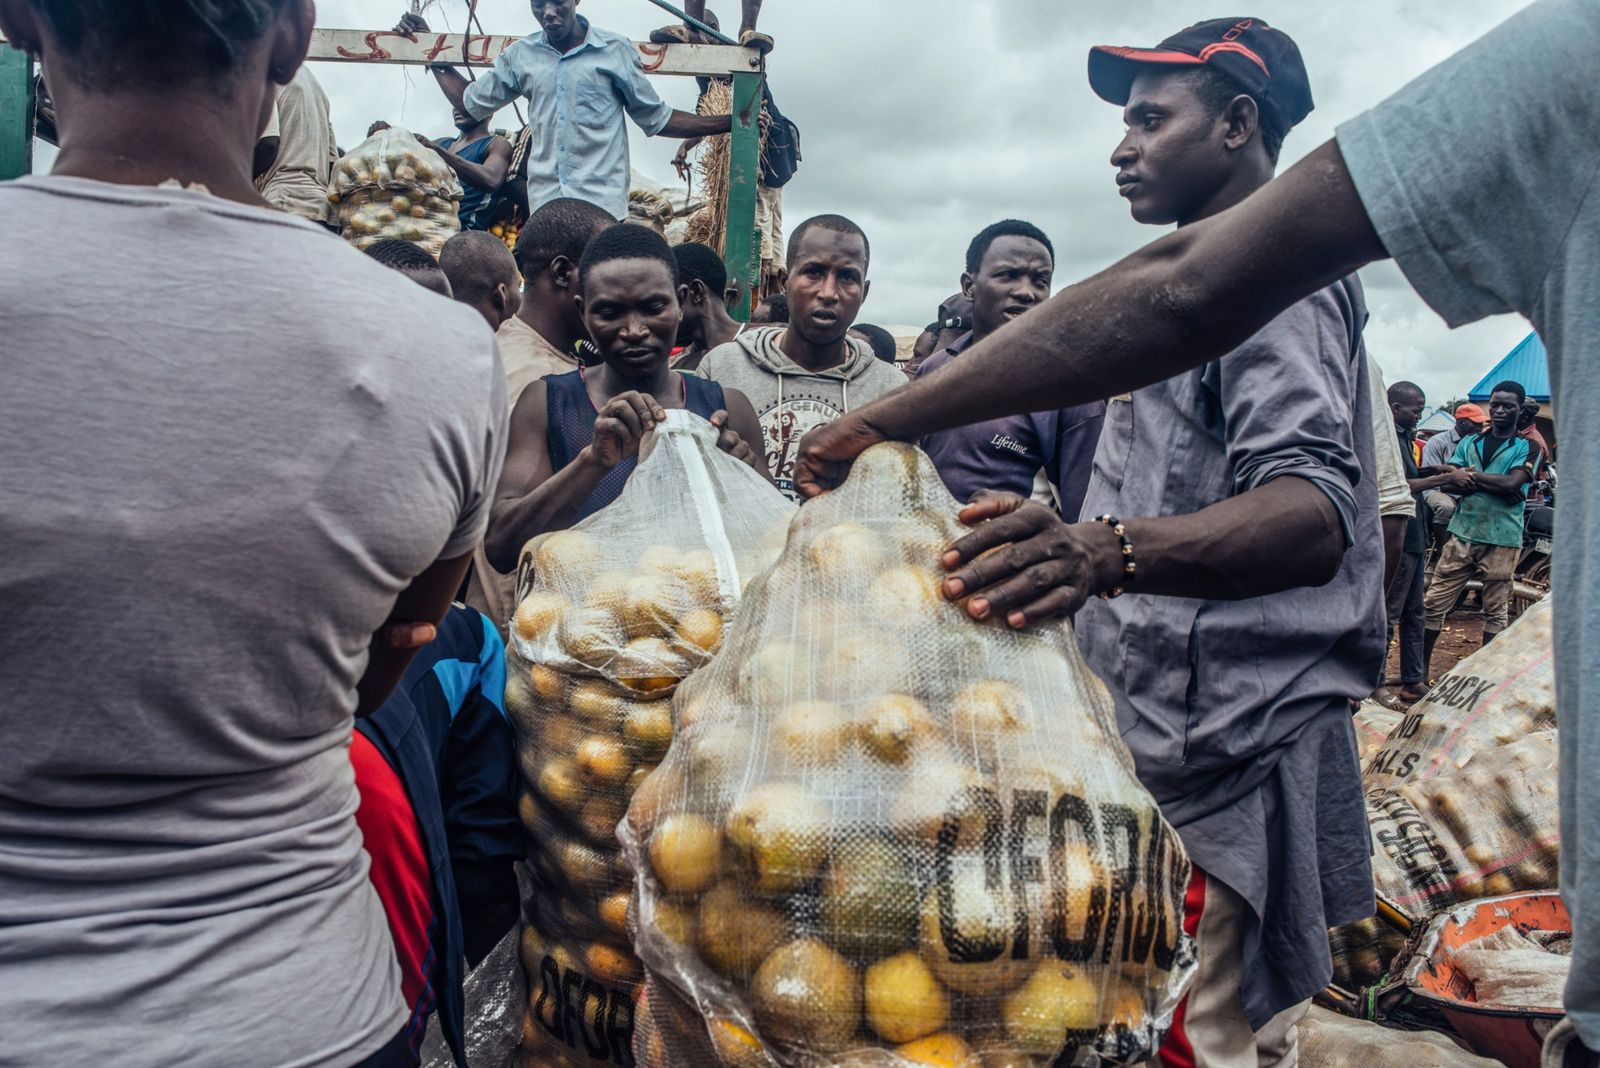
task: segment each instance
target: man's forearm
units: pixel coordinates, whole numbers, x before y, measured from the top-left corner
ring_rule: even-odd
[[[909,441],[933,431],[1026,411],[1064,407],[1126,392],[1176,375],[1225,355],[1293,303],[1385,253],[1363,209],[1336,145],[1331,141],[1237,207],[1162,238],[1101,273],[1067,289],[1027,315],[1005,325],[958,360],[852,413],[886,437]]]
[[[466,111],[463,101],[464,95],[469,83],[455,68],[445,65],[433,65],[429,67],[447,100],[455,107]]]
[[[659,136],[682,138],[693,138],[730,133],[732,126],[732,115],[699,115],[678,110],[674,110],[668,122],[659,132]]]
[[[591,447],[586,446],[575,459],[531,492],[519,498],[508,498],[497,501],[493,509],[484,545],[486,557],[491,565],[503,575],[515,570],[521,549],[527,540],[539,534],[568,527],[609,470],[597,461]]]
[[[1524,499],[1523,487],[1527,485],[1528,480],[1525,472],[1518,471],[1510,474],[1499,475],[1477,474],[1475,478],[1477,490],[1515,503]]]
[[[1386,592],[1394,581],[1404,550],[1405,533],[1412,516],[1383,515],[1381,519],[1384,555],[1384,568],[1382,589]]]
[[[1219,600],[1238,600],[1329,582],[1337,573],[1345,552],[1343,532],[1330,498],[1305,478],[1285,476],[1186,516],[1143,519],[1122,518],[1135,550],[1137,576],[1131,590],[1141,593]]]
[[[447,149],[441,149],[434,145],[435,149],[464,183],[491,193],[497,192],[504,183],[506,169],[503,165],[493,169],[488,166],[474,163]]]

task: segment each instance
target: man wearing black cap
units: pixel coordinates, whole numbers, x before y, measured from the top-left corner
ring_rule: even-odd
[[[1529,318],[1546,345],[1562,426],[1586,427],[1600,408],[1600,229],[1600,115],[1593,82],[1593,43],[1600,38],[1600,7],[1591,0],[1539,0],[1353,121],[1282,176],[1231,210],[1160,238],[1005,327],[946,371],[858,409],[806,436],[797,459],[796,484],[807,497],[839,484],[854,457],[879,440],[907,440],[978,419],[1107,396],[1187,371],[1227,352],[1295,302],[1366,264],[1392,257],[1419,294],[1453,327],[1512,310]],[[1600,482],[1600,436],[1564,434],[1564,471],[1579,489],[1561,535],[1578,550],[1555,555],[1556,690],[1564,716],[1560,733],[1561,891],[1573,922],[1572,966],[1563,1001],[1569,1015],[1547,1036],[1544,1064],[1600,1066],[1600,813],[1600,721],[1589,712],[1600,704],[1600,555],[1582,550],[1600,537],[1600,511],[1583,489]],[[1064,550],[1058,531],[1019,511],[987,523],[1013,546],[986,569],[974,614],[1003,615],[1015,625],[1074,611],[1086,598],[1120,584],[1116,544],[1076,535]],[[1176,587],[1181,579],[1141,560],[1139,583],[1143,589]],[[1221,566],[1238,556],[1220,543]],[[1288,588],[1282,575],[1261,585]]]
[[[1078,638],[1089,664],[1109,683],[1138,771],[1187,845],[1195,868],[1188,916],[1200,955],[1196,982],[1162,1052],[1165,1062],[1207,1065],[1294,1064],[1297,1021],[1332,974],[1326,927],[1371,916],[1374,908],[1358,761],[1347,701],[1369,692],[1383,654],[1382,542],[1374,480],[1375,454],[1362,330],[1366,316],[1361,286],[1352,275],[1297,303],[1219,361],[1112,402],[1082,515],[1122,517],[1141,568],[1162,554],[1178,567],[1214,567],[1212,540],[1231,526],[1206,517],[1216,505],[1234,507],[1262,551],[1251,565],[1312,587],[1265,594],[1224,578],[1221,589],[1147,589],[1136,577],[1122,599],[1092,601],[1077,617]],[[1271,181],[1284,136],[1313,109],[1308,78],[1295,42],[1257,18],[1228,18],[1199,23],[1148,49],[1104,47],[1091,51],[1088,76],[1097,95],[1124,108],[1126,134],[1112,155],[1118,190],[1139,222],[1182,227],[1231,207]],[[1314,576],[1299,571],[1307,557],[1318,560]]]
[[[1358,761],[1346,701],[1368,693],[1383,656],[1382,543],[1374,481],[1375,457],[1362,329],[1366,316],[1360,283],[1352,275],[1297,303],[1219,361],[1111,403],[1083,516],[1121,516],[1143,565],[1161,554],[1180,567],[1216,566],[1210,542],[1230,526],[1203,516],[1224,505],[1266,550],[1250,566],[1308,587],[1264,594],[1224,577],[1220,589],[1128,589],[1131,597],[1091,602],[1077,617],[1079,642],[1089,662],[1116,694],[1120,721],[1142,777],[1185,842],[1195,866],[1190,915],[1200,955],[1196,984],[1162,1054],[1168,1062],[1214,1065],[1294,1063],[1296,1022],[1332,974],[1325,928],[1372,915],[1373,902]],[[1139,222],[1184,226],[1229,208],[1271,181],[1284,135],[1313,109],[1308,78],[1295,42],[1258,19],[1230,17],[1194,25],[1151,49],[1095,48],[1089,59],[1089,82],[1100,97],[1123,107],[1127,132],[1111,157],[1119,190]]]
[[[1221,1066],[1293,1064],[1297,1020],[1332,975],[1326,927],[1370,916],[1374,907],[1363,799],[1348,700],[1369,694],[1384,653],[1381,534],[1373,478],[1375,451],[1362,334],[1365,312],[1360,284],[1351,275],[1299,301],[1218,360],[1110,401],[1080,524],[1067,524],[1040,506],[990,498],[962,513],[978,529],[954,545],[962,562],[946,582],[947,596],[975,593],[969,612],[1004,615],[1013,626],[1072,608],[1075,594],[1054,574],[1022,575],[1008,552],[975,560],[981,549],[1011,541],[1038,548],[1047,568],[1085,558],[1093,562],[1096,594],[1077,614],[1077,636],[1089,665],[1109,684],[1138,772],[1189,849],[1195,867],[1185,926],[1196,934],[1199,974],[1161,1054],[1168,1064]],[[1123,106],[1127,132],[1111,157],[1119,190],[1140,222],[1185,228],[1231,207],[1271,181],[1283,136],[1313,108],[1308,79],[1294,41],[1257,19],[1233,18],[1194,25],[1151,49],[1099,48],[1090,53],[1090,82],[1099,96]]]

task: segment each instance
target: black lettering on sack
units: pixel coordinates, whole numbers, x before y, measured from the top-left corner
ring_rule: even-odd
[[[1157,968],[1168,970],[1173,966],[1183,931],[1181,917],[1185,916],[1186,892],[1191,873],[1189,860],[1181,847],[1179,836],[1162,823],[1162,833],[1167,845],[1167,869],[1165,878],[1161,879],[1163,924],[1170,913],[1178,922],[1174,929],[1160,937],[1154,959]],[[1171,901],[1167,896],[1173,892],[1180,894],[1179,900]]]
[[[1414,737],[1420,731],[1424,718],[1421,714],[1407,713],[1396,729],[1392,731],[1390,737],[1398,739]]]
[[[588,1041],[583,1022],[584,985],[586,977],[571,969],[565,969],[562,976],[560,1006],[563,1017],[562,1025],[563,1039],[570,1048],[576,1048],[577,1042],[570,1030],[574,1029],[582,1036],[586,1044]]]
[[[935,851],[935,886],[942,938],[951,963],[980,963],[995,959],[1003,953],[1003,944],[969,940],[957,927],[954,911],[954,879],[953,860],[965,815],[977,812],[984,821],[982,846],[985,888],[992,893],[999,894],[1004,892],[1004,813],[998,796],[987,787],[969,787],[953,799],[954,809],[946,813],[941,824]]]
[[[559,967],[551,956],[547,955],[542,960],[539,967],[540,986],[534,1005],[535,1016],[540,1025],[556,1039],[565,1042],[566,1038],[560,1004],[561,975]],[[547,1021],[545,1010],[547,1003],[551,1010]]]
[[[625,1068],[634,1068],[635,1062],[632,1054],[634,1022],[633,998],[625,991],[613,989],[610,993],[610,1003],[607,1024],[611,1047],[615,1060]]]
[[[1066,929],[1073,886],[1067,862],[1067,824],[1076,824],[1090,854],[1096,853],[1099,838],[1094,813],[1086,801],[1069,793],[1059,798],[1050,814],[1048,858],[1049,862],[1051,902],[1049,930],[1051,942],[1057,956],[1066,963],[1086,963],[1099,945],[1101,929],[1106,909],[1107,890],[1098,884],[1090,889],[1082,935],[1075,937]]]
[[[1159,955],[1159,944],[1166,939],[1166,897],[1168,890],[1165,873],[1168,844],[1164,826],[1160,820],[1153,820],[1152,832],[1145,848],[1143,870],[1146,891],[1141,912],[1135,918],[1131,960],[1138,962],[1145,960],[1151,953],[1153,945]]]
[[[1472,711],[1483,696],[1494,684],[1492,680],[1480,680],[1475,678],[1470,680],[1471,686],[1470,693],[1463,695],[1462,702],[1459,706],[1465,711]]]
[[[1043,866],[1039,857],[1026,853],[1024,847],[1028,832],[1029,821],[1035,818],[1044,819],[1048,814],[1048,793],[1035,790],[1017,790],[1012,795],[1011,829],[1009,845],[1013,907],[1015,922],[1012,957],[1018,960],[1028,959],[1030,952],[1031,933],[1030,912],[1025,887],[1029,884],[1043,884]]]
[[[1421,753],[1414,752],[1406,755],[1397,774],[1401,778],[1409,777],[1422,757]]]
[[[608,1058],[609,1051],[606,1038],[605,1016],[609,1001],[608,991],[592,978],[585,977],[582,986],[581,1016],[578,1022],[580,1032],[585,1050],[592,1059],[603,1060]],[[593,1004],[592,1019],[593,1023],[592,1040],[590,1026],[590,1008]]]
[[[632,1049],[634,1019],[632,991],[608,988],[590,976],[571,968],[562,968],[551,954],[542,959],[539,968],[539,988],[533,1002],[533,1012],[541,1027],[556,1040],[575,1050],[581,1040],[584,1051],[591,1059],[615,1063],[625,1068],[634,1068]]]
[[[1121,934],[1120,960],[1126,960],[1131,950],[1132,935],[1133,889],[1138,880],[1140,860],[1139,842],[1140,834],[1137,817],[1130,807],[1122,805],[1107,805],[1101,807],[1101,818],[1108,864],[1117,864],[1112,870],[1112,890],[1100,963],[1110,963],[1116,948],[1117,934]]]

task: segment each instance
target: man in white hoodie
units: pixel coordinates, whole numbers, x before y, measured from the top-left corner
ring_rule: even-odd
[[[866,278],[870,252],[868,240],[859,226],[840,215],[818,215],[798,225],[788,244],[786,296],[791,310],[788,324],[746,330],[734,340],[711,349],[700,364],[698,374],[744,392],[758,413],[769,472],[779,489],[792,498],[795,451],[805,433],[905,384],[905,378],[893,365],[877,360],[868,345],[847,335],[871,287]]]

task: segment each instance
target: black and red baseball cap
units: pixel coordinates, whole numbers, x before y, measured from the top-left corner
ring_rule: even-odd
[[[1288,130],[1304,119],[1314,107],[1309,80],[1299,49],[1292,38],[1258,18],[1221,18],[1198,23],[1174,34],[1152,48],[1097,46],[1091,49],[1088,61],[1089,82],[1098,96],[1111,103],[1126,106],[1133,80],[1141,71],[1152,66],[1185,67],[1207,66],[1229,77]]]

